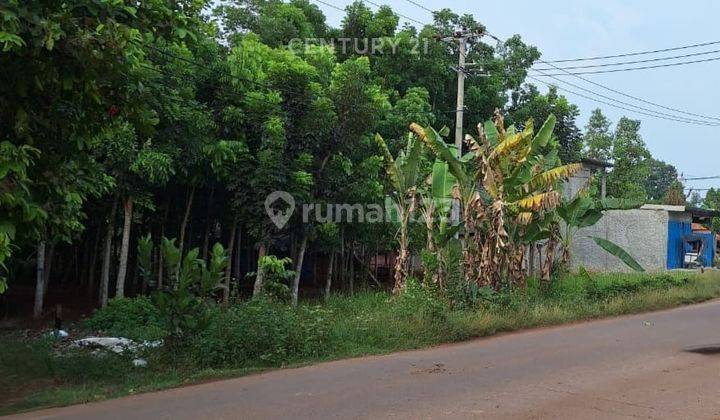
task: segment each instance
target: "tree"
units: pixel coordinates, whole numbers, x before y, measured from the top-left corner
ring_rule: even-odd
[[[662,200],[666,195],[673,183],[677,182],[678,174],[676,169],[674,166],[653,158],[649,158],[647,162],[648,168],[648,175],[643,184],[649,200],[658,201]]]
[[[613,134],[610,130],[611,123],[599,108],[593,110],[585,129],[584,139],[585,147],[585,153],[587,157],[604,161],[610,161],[613,157]]]
[[[509,121],[519,125],[530,119],[537,121],[545,121],[550,115],[554,115],[557,121],[554,133],[560,146],[559,153],[560,160],[565,163],[578,162],[581,157],[583,140],[579,129],[576,124],[576,120],[579,115],[579,110],[577,106],[570,103],[564,96],[557,94],[557,87],[551,86],[547,94],[541,94],[534,85],[526,85],[512,94],[512,102],[509,108]]]
[[[649,175],[651,156],[639,132],[640,126],[640,121],[622,117],[618,122],[615,132],[615,142],[613,150],[614,167],[608,177],[608,195],[617,198],[626,198],[634,200],[645,200],[648,196],[644,183]]]
[[[703,205],[703,199],[698,191],[694,191],[690,194],[690,198],[688,204],[688,205],[692,207],[702,207]]]
[[[686,205],[686,197],[683,191],[683,186],[679,181],[675,181],[669,188],[663,200],[663,204],[674,205]]]

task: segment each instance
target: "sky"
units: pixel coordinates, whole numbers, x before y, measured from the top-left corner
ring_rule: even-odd
[[[544,60],[575,58],[659,49],[720,40],[717,18],[720,14],[720,1],[697,1],[671,2],[666,0],[650,1],[606,0],[582,1],[556,0],[534,1],[475,2],[452,0],[414,0],[432,10],[447,7],[460,14],[469,13],[486,26],[489,32],[503,39],[519,33],[525,42],[538,48]],[[720,84],[716,75],[720,74],[720,61],[672,67],[606,74],[584,75],[588,79],[619,91],[676,109],[720,118]],[[561,91],[582,112],[577,124],[583,129],[592,110],[599,106],[614,124],[623,115],[642,121],[641,134],[654,157],[672,164],[686,176],[701,176],[720,175],[720,126],[699,126],[658,119],[610,107]],[[431,14],[406,0],[373,1],[389,5],[398,13],[423,22],[432,22]],[[720,44],[695,49],[675,51],[658,55],[637,56],[619,60],[643,59],[720,49]],[[628,102],[634,101],[588,84],[568,75],[565,80],[603,94]],[[331,26],[339,26],[343,13],[319,3]],[[689,181],[686,185],[701,188],[720,187],[720,179],[703,181]],[[332,4],[343,9],[352,0],[336,0]],[[713,54],[694,58],[701,59],[720,55]],[[652,107],[639,102],[639,106]],[[545,87],[536,83],[544,92]]]

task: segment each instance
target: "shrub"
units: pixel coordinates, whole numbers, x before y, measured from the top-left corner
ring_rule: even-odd
[[[107,306],[97,311],[92,317],[85,321],[84,326],[88,330],[98,331],[106,335],[129,338],[135,340],[154,340],[164,338],[168,333],[164,326],[163,320],[157,307],[147,297],[142,296],[133,298],[118,298],[110,300]]]
[[[405,288],[395,301],[397,315],[409,317],[419,317],[440,318],[444,316],[446,308],[446,304],[439,297],[428,283],[423,284],[416,279],[411,277],[406,281]]]
[[[190,339],[190,353],[193,361],[199,366],[217,368],[224,367],[277,366],[293,360],[319,356],[323,352],[327,335],[326,318],[328,311],[318,307],[301,307],[297,310],[266,298],[258,298],[245,303],[238,304],[228,309],[217,308],[211,311],[210,321],[205,329],[201,331]]]

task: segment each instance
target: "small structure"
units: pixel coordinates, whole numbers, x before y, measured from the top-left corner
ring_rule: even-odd
[[[693,233],[693,222],[700,223],[720,213],[703,209],[680,206],[646,204],[639,209],[625,210],[611,210],[604,212],[603,216],[595,225],[581,229],[576,234],[572,246],[572,266],[576,268],[582,266],[590,270],[601,271],[630,271],[624,263],[598,246],[590,237],[600,237],[611,241],[620,246],[633,256],[646,271],[661,271],[667,269],[683,268],[692,264],[712,267],[716,246],[712,232],[699,230]],[[696,255],[685,258],[694,251]]]
[[[564,184],[563,191],[563,195],[567,198],[576,196],[579,191],[587,185],[592,177],[599,177],[600,183],[600,192],[601,198],[605,198],[606,194],[606,169],[612,167],[612,163],[590,158],[583,158],[580,162],[582,167],[581,170],[568,179]]]

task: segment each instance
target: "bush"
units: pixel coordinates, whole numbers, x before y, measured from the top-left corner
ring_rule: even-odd
[[[395,302],[396,308],[396,313],[401,316],[410,317],[427,317],[432,319],[441,318],[445,315],[446,305],[428,283],[421,283],[416,279],[411,277],[407,279],[404,290],[398,297]]]
[[[207,327],[192,338],[189,345],[192,361],[199,366],[216,368],[225,367],[276,366],[295,360],[312,357],[319,357],[324,350],[327,335],[326,318],[329,311],[316,307],[301,306],[298,310],[264,298],[260,298],[225,309],[217,308],[211,311],[210,320]]]
[[[92,317],[85,321],[84,326],[87,329],[100,332],[106,335],[129,338],[135,340],[155,340],[165,338],[168,333],[164,327],[163,319],[157,307],[147,297],[142,296],[133,298],[118,298],[110,300],[107,306],[97,311]]]

